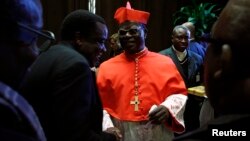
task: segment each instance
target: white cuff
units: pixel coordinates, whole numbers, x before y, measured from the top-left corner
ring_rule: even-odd
[[[107,128],[111,127],[115,127],[114,126],[110,117],[110,116],[106,110],[103,110],[103,118],[102,129],[104,132]]]
[[[183,126],[184,127],[185,127],[184,122],[183,113],[184,115],[185,105],[187,100],[187,96],[182,94],[173,94],[166,98],[166,99],[163,103],[159,104],[162,105],[168,108],[169,111],[173,118],[175,118],[175,119],[178,123],[179,124]]]

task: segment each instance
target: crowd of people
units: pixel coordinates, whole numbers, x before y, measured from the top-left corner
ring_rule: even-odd
[[[229,0],[211,30],[211,37],[203,39],[210,44],[200,52],[195,52],[194,48],[201,48],[195,40],[194,36],[195,28],[193,23],[188,22],[175,26],[172,33],[172,45],[159,52],[152,52],[145,42],[148,33],[147,26],[150,15],[149,12],[133,9],[128,1],[126,7],[121,7],[116,10],[114,17],[119,26],[116,34],[109,38],[108,26],[103,18],[86,10],[80,9],[68,13],[61,23],[59,40],[41,53],[37,45],[37,39],[41,36],[50,38],[42,32],[43,24],[43,10],[40,0],[2,0],[0,7],[0,58],[0,141],[140,141],[161,141],[172,140],[176,141],[189,140],[215,140],[217,136],[240,136],[239,140],[249,140],[249,122],[250,114],[248,108],[250,101],[250,74],[248,58],[250,34],[250,1],[242,0]],[[201,85],[205,85],[206,98],[193,95],[188,92],[188,88]],[[112,57],[100,63],[100,58],[107,49],[104,43],[109,40],[114,51]],[[200,118],[207,116],[212,118],[201,124]],[[206,109],[210,109],[213,113],[209,115]],[[98,63],[98,74],[96,68]]]

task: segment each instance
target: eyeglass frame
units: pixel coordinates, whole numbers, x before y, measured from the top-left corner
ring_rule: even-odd
[[[56,40],[54,34],[53,35],[54,36],[49,36],[42,32],[28,26],[19,22],[17,22],[18,26],[19,26],[27,30],[37,34],[41,36],[50,40],[55,41]],[[51,33],[51,31],[46,30],[42,30],[46,32],[47,32],[52,35]]]

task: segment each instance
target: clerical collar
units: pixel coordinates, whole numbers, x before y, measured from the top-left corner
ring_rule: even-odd
[[[179,61],[182,61],[186,58],[187,54],[187,50],[186,49],[182,52],[181,52],[177,50],[176,50],[174,46],[172,46],[173,50],[174,50]]]
[[[148,50],[146,46],[144,49],[137,53],[133,54],[129,54],[125,52],[125,54],[128,58],[137,59],[138,59],[144,56],[148,53]]]

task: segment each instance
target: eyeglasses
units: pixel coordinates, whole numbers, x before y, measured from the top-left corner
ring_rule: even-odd
[[[3,23],[3,26],[8,26],[9,24],[13,25],[11,24],[15,25],[15,24],[21,28],[25,32],[23,36],[27,36],[29,37],[34,36],[35,38],[35,35],[25,35],[26,33],[29,34],[27,31],[28,31],[35,34],[48,40],[54,41],[56,40],[54,35],[52,36],[51,37],[49,33],[48,35],[46,29],[45,31],[43,30],[41,31],[37,29],[35,29],[27,25],[20,22],[15,21],[9,18],[10,17],[5,17],[5,16],[3,17],[2,18],[4,22],[1,23],[1,26]]]
[[[53,32],[45,30],[43,31],[42,32],[28,26],[24,24],[18,22],[17,24],[19,24],[17,25],[27,30],[37,34],[38,35],[48,39],[52,41],[55,41],[55,37],[54,34],[51,33]],[[48,35],[44,33],[49,33],[49,35]]]
[[[138,26],[140,27],[131,28],[127,30],[123,29],[119,29],[118,32],[119,36],[124,36],[128,33],[130,34],[128,35],[134,36],[138,35],[140,31],[142,28],[143,27]]]
[[[54,40],[41,38],[38,38],[37,42],[39,50],[41,51],[39,52],[43,52],[47,50],[51,45],[51,44],[55,42],[55,37],[54,33],[50,31],[46,30],[42,30],[42,34],[43,33],[50,37],[54,39]]]
[[[21,23],[17,23],[18,25],[19,26],[24,29],[30,32],[34,33],[39,36],[32,37],[33,39],[29,42],[33,43],[31,42],[38,41],[36,42],[39,49],[39,51],[40,53],[46,51],[55,40],[56,42],[56,39],[54,33],[48,30],[42,30],[40,31],[30,27],[26,25]],[[41,37],[43,38],[40,38]]]

